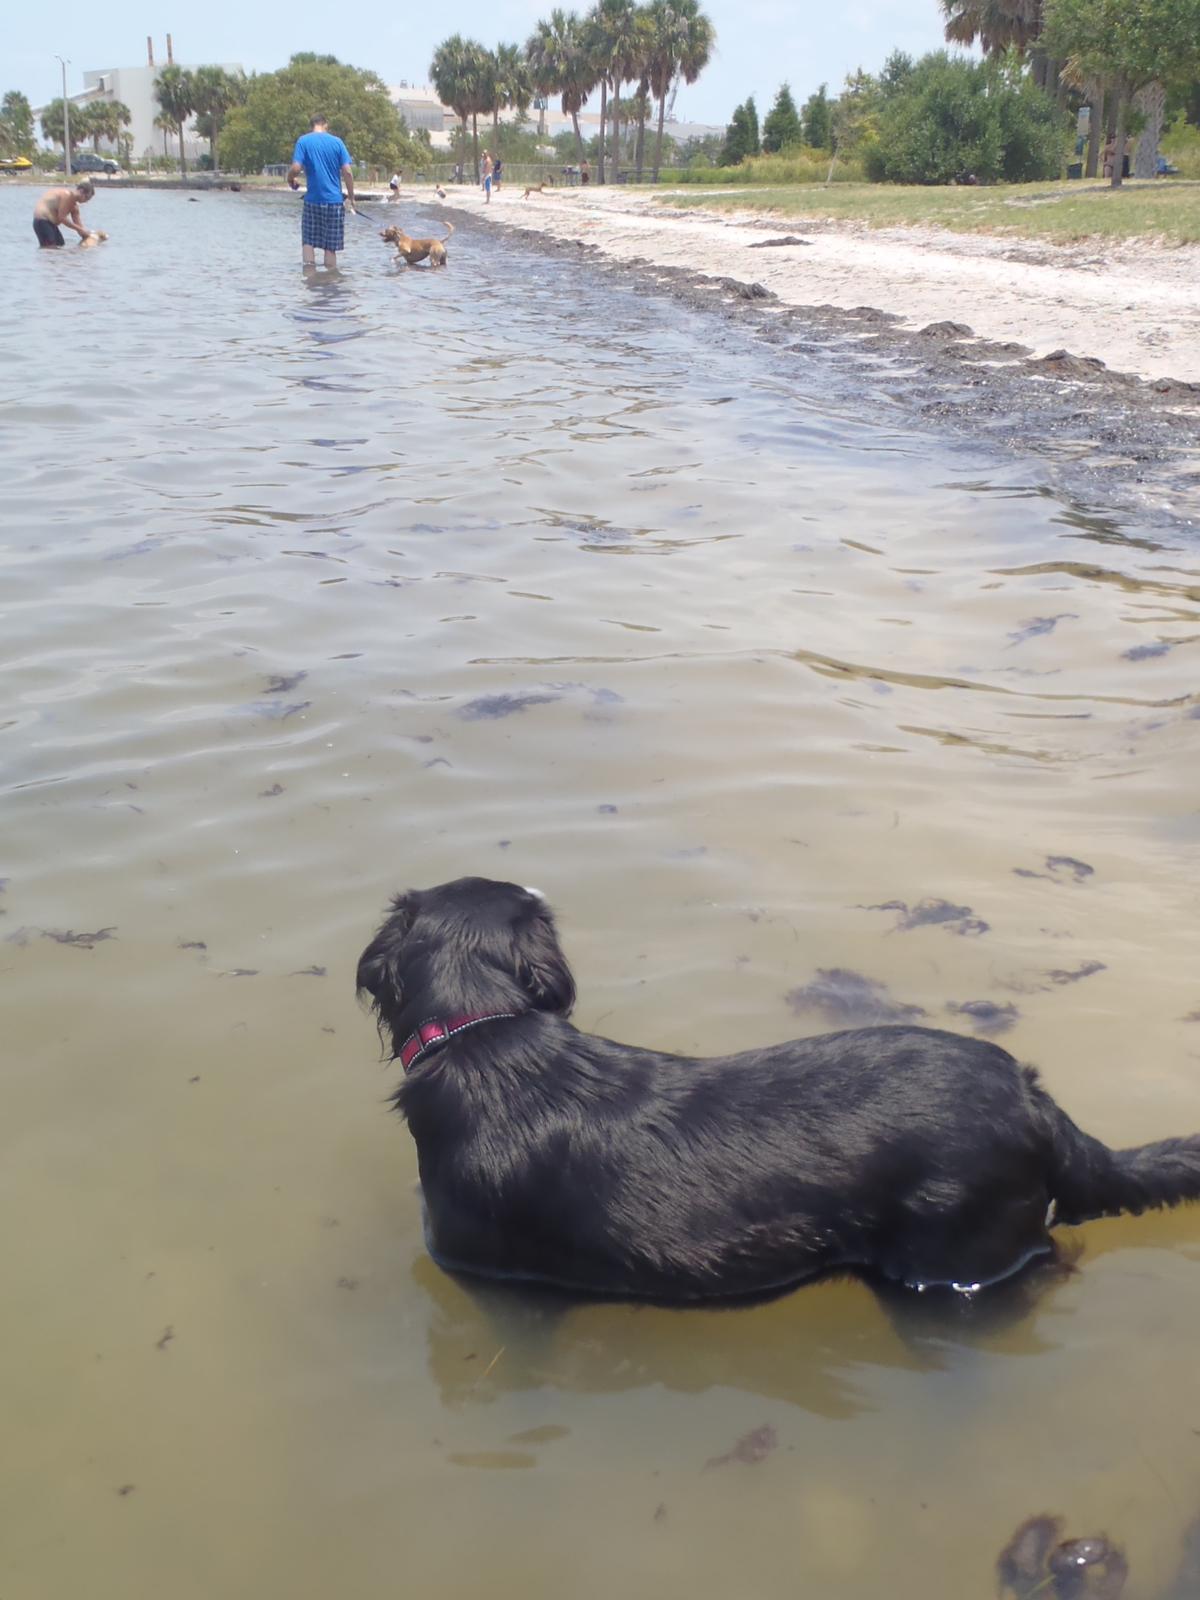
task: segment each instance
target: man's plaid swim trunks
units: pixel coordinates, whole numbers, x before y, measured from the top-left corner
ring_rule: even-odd
[[[302,244],[331,252],[341,252],[344,248],[344,207],[340,204],[314,204],[306,201],[303,206],[302,231]]]

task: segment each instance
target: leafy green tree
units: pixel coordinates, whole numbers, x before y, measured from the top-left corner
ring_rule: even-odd
[[[34,149],[34,115],[28,98],[20,91],[10,90],[5,93],[0,104],[0,151],[7,155],[19,155],[31,157]]]
[[[860,69],[846,76],[842,92],[831,107],[831,134],[833,159],[830,169],[831,177],[834,163],[839,156],[861,156],[865,162],[878,143],[879,116],[885,97],[881,81]]]
[[[827,84],[821,84],[818,90],[807,99],[801,113],[801,123],[804,143],[816,149],[827,150],[831,148],[832,125],[831,120],[831,106],[827,96]]]
[[[780,88],[775,101],[762,126],[762,147],[765,152],[775,153],[801,143],[803,138],[802,128],[789,85],[785,81]]]
[[[752,152],[752,139],[751,122],[744,103],[735,108],[727,127],[724,144],[721,151],[719,163],[722,167],[740,165]]]
[[[297,137],[308,130],[314,113],[326,115],[331,131],[343,139],[355,160],[368,166],[395,169],[401,165],[420,171],[429,166],[429,148],[409,136],[382,80],[374,73],[324,58],[305,57],[293,57],[286,68],[273,73],[256,75],[247,80],[245,102],[229,109],[221,136],[222,159],[231,170],[250,172],[289,160]]]
[[[230,111],[237,105],[244,103],[247,91],[247,81],[242,74],[231,74],[218,65],[205,65],[195,69],[193,76],[194,90],[194,108],[197,134],[209,142],[211,165],[215,171],[219,164],[219,143],[225,121]]]
[[[575,14],[556,7],[547,20],[540,21],[524,47],[534,87],[540,95],[558,95],[563,113],[572,117],[578,161],[584,159],[584,145],[577,115],[596,84],[595,71],[581,21]]]
[[[186,161],[184,149],[184,125],[195,109],[195,85],[192,73],[174,64],[170,64],[162,68],[155,82],[155,95],[163,118],[176,132],[179,145],[179,168],[181,175],[186,175]]]
[[[1047,50],[1066,61],[1066,75],[1077,84],[1100,81],[1116,98],[1115,152],[1112,179],[1114,189],[1122,184],[1122,162],[1132,98],[1153,83],[1171,84],[1195,77],[1200,70],[1200,0],[1085,0],[1048,0],[1042,38]]]
[[[912,56],[900,50],[894,50],[888,55],[876,81],[879,93],[885,100],[902,91],[911,79],[916,64]],[[863,79],[870,76],[860,73],[848,76],[846,81],[849,87],[852,77]]]
[[[749,154],[756,155],[761,153],[761,138],[759,120],[755,99],[752,94],[744,103],[750,138],[750,145]]]
[[[877,141],[866,154],[867,175],[874,180],[923,184],[944,184],[967,172],[984,181],[1020,182],[1052,177],[1058,173],[1068,129],[1067,118],[1011,57],[979,62],[937,51],[920,59],[903,85],[880,103]]]

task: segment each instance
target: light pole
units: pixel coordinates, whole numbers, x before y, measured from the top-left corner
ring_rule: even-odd
[[[62,98],[64,122],[64,164],[65,176],[69,179],[72,173],[69,119],[69,106],[67,97],[66,74],[66,68],[69,62],[60,56],[55,56],[60,61],[62,72]]]

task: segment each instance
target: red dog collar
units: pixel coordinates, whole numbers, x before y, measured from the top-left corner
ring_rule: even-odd
[[[427,1050],[482,1022],[514,1017],[517,1013],[488,1013],[455,1016],[445,1020],[431,1020],[424,1023],[406,1039],[399,1052],[399,1058],[406,1073]]]

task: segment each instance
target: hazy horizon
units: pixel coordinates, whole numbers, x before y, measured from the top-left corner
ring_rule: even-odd
[[[817,9],[808,14],[787,0],[708,0],[705,7],[717,30],[717,52],[698,83],[680,88],[675,110],[679,121],[726,124],[735,105],[753,93],[763,113],[786,78],[800,102],[823,81],[834,94],[848,71],[877,69],[896,47],[917,54],[943,45],[941,14],[936,0],[853,0],[835,12]],[[536,0],[505,0],[492,6],[465,0],[435,21],[420,17],[403,24],[394,9],[370,3],[351,33],[312,0],[299,0],[288,9],[286,45],[277,22],[226,0],[214,0],[193,23],[167,16],[152,25],[157,64],[166,62],[165,32],[172,31],[175,59],[183,63],[240,62],[247,72],[277,70],[296,51],[328,52],[380,74],[390,85],[427,82],[429,61],[438,44],[455,30],[491,46],[503,41],[523,42],[552,5]],[[148,22],[142,9],[137,19],[127,17],[128,0],[100,8],[71,5],[61,14],[18,10],[5,27],[5,62],[0,71],[0,92],[18,88],[38,107],[61,93],[61,70],[55,53],[68,57],[67,93],[81,91],[84,71],[145,64]]]

